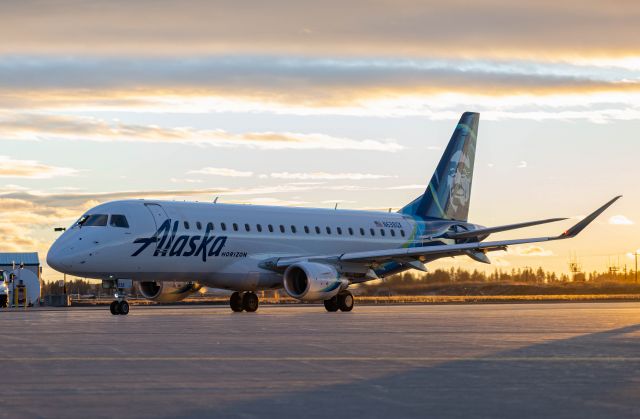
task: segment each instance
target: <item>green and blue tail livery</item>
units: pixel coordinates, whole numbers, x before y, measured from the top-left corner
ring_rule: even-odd
[[[479,121],[479,113],[465,112],[460,119],[445,151],[423,195],[420,196],[400,210],[401,213],[426,219],[431,219],[467,221],[469,210],[476,148],[476,144]]]

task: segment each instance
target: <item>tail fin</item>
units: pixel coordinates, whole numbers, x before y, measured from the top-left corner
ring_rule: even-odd
[[[402,208],[399,212],[405,214],[418,216],[424,218],[463,221],[467,221],[468,217],[476,147],[476,143],[479,120],[479,113],[465,112],[461,117],[457,126],[430,182],[424,194],[417,198],[409,204]]]

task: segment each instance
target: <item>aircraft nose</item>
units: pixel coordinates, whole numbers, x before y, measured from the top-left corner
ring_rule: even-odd
[[[47,254],[47,264],[54,269],[60,272],[64,273],[67,269],[71,267],[71,258],[68,252],[66,252],[63,246],[56,240],[50,248]]]

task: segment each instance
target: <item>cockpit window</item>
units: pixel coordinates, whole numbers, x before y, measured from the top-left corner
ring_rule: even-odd
[[[124,228],[129,228],[129,225],[127,220],[125,216],[124,215],[116,214],[112,214],[111,217],[110,222],[110,226]]]
[[[77,224],[84,227],[89,226],[107,226],[108,215],[104,214],[94,214],[81,217]]]

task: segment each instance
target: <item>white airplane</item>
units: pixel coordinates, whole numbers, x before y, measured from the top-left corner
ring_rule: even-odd
[[[126,291],[136,282],[143,297],[160,302],[180,301],[204,286],[233,290],[230,300],[231,310],[253,312],[257,310],[259,302],[255,291],[282,288],[293,298],[306,301],[323,301],[327,311],[351,311],[355,300],[348,290],[350,285],[377,279],[411,269],[426,271],[425,264],[440,258],[465,255],[479,262],[490,263],[487,253],[513,245],[573,238],[620,197],[616,197],[572,227],[556,236],[485,242],[486,237],[494,233],[564,220],[555,218],[487,228],[467,222],[474,164],[479,114],[467,112],[463,114],[425,192],[396,213],[369,211],[339,210],[144,200],[127,200],[104,203],[89,210],[57,239],[48,252],[47,264],[58,271],[82,277],[103,279],[103,287],[116,289],[111,314],[128,314]]]

